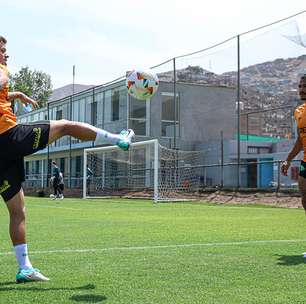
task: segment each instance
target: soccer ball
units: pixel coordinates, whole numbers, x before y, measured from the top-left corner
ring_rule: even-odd
[[[159,82],[157,75],[150,71],[133,70],[133,71],[127,73],[126,81],[126,85],[128,90],[129,95],[139,100],[145,100],[152,97],[156,92],[158,88]]]

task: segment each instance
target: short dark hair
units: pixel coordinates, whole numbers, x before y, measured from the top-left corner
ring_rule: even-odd
[[[301,80],[306,81],[306,74],[305,74],[301,76]]]
[[[54,161],[51,162],[53,163],[51,164],[56,165],[56,162]]]
[[[6,38],[0,35],[0,42],[4,43],[5,45],[7,42]]]

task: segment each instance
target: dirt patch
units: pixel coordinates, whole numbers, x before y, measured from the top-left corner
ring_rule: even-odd
[[[212,190],[197,192],[171,193],[171,198],[180,200],[183,199],[187,200],[206,201],[213,203],[220,204],[242,205],[243,204],[258,204],[290,208],[302,208],[301,199],[299,193],[296,191],[279,192],[267,191],[235,191],[210,189]],[[143,191],[138,191],[120,190],[122,191],[103,192],[104,196],[127,198],[143,198],[152,199],[153,195],[153,190]],[[65,197],[82,198],[82,193],[81,189],[65,189]],[[26,192],[29,195],[38,196],[49,196],[49,190],[40,190],[44,192],[40,195],[37,189],[27,189]]]
[[[202,200],[219,204],[230,204],[235,205],[240,204],[258,204],[274,206],[289,208],[302,208],[301,199],[298,193],[293,193],[263,192],[255,192],[249,193],[239,192],[217,191],[212,193],[203,193],[200,195]]]

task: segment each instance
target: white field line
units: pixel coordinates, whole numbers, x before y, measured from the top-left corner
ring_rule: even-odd
[[[230,242],[208,243],[181,244],[166,245],[146,246],[117,247],[102,248],[84,249],[63,249],[31,251],[30,253],[31,255],[36,254],[42,254],[65,253],[94,253],[98,252],[119,251],[127,251],[140,250],[163,249],[177,249],[181,248],[204,247],[230,246],[251,245],[255,245],[259,244],[263,245],[267,244],[288,243],[297,243],[306,242],[306,239],[296,239],[294,240],[258,240],[242,241]],[[12,252],[7,252],[1,253],[0,251],[0,256],[10,255],[15,254]]]
[[[60,205],[51,205],[33,204],[29,204],[25,206],[28,208],[33,208],[31,207],[38,208],[50,208],[67,210],[78,211],[91,210],[95,209],[99,210],[103,209],[104,205],[97,206],[94,204],[89,204],[87,201],[86,204],[83,209],[81,206],[77,206],[80,208],[63,207]],[[205,207],[213,208],[226,207],[226,209],[236,209],[240,207],[241,206],[233,206],[225,205],[227,206],[219,205],[214,206],[208,205]],[[265,207],[264,212],[270,211],[281,210],[283,209],[286,210],[288,209],[282,208],[276,208],[273,206],[270,208],[266,208]],[[249,208],[249,212],[254,211],[258,213],[258,209],[256,208]],[[300,208],[293,208],[290,210],[303,210]],[[87,208],[90,207],[92,208]]]
[[[57,206],[55,205],[56,206],[46,205],[35,205],[31,204],[29,208],[35,207],[38,208],[47,208],[60,209],[72,211],[83,211],[87,208],[79,208],[81,209],[66,207]]]

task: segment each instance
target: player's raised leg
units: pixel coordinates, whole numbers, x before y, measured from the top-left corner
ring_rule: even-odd
[[[29,258],[28,253],[26,238],[25,220],[26,216],[25,213],[24,194],[22,189],[20,189],[19,192],[6,202],[9,213],[10,222],[9,227],[10,236],[13,244],[16,257],[19,267],[19,269],[16,275],[16,283],[22,283],[34,281],[49,281],[49,279],[40,273],[38,269],[33,268]]]
[[[50,144],[61,137],[68,135],[79,139],[83,141],[95,141],[97,145],[102,144],[108,143],[115,144],[123,150],[128,150],[131,143],[132,139],[135,135],[134,131],[130,129],[126,130],[123,130],[118,134],[111,133],[102,129],[100,129],[86,123],[64,120],[50,121],[50,125],[49,138],[48,144]]]

